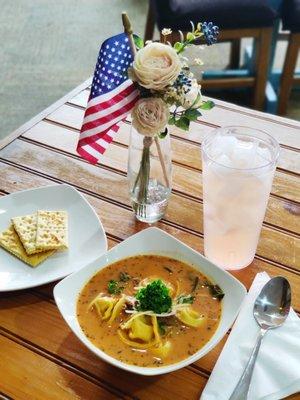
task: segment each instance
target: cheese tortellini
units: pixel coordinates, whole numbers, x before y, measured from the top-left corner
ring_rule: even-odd
[[[125,303],[125,296],[123,296],[119,299],[113,297],[105,296],[104,297],[101,293],[90,303],[89,308],[95,307],[96,310],[99,315],[103,321],[106,321],[111,324],[120,313]]]
[[[157,317],[153,315],[149,316],[142,313],[139,313],[134,315],[127,321],[121,325],[118,331],[119,336],[122,341],[128,345],[137,348],[146,349],[153,346],[160,341],[160,337],[158,329]]]
[[[196,328],[205,323],[206,319],[207,318],[201,315],[190,307],[185,307],[178,311],[177,310],[176,316],[178,319],[186,325],[191,327],[195,327]]]
[[[167,340],[163,342],[161,341],[150,349],[152,354],[157,357],[161,358],[165,358],[170,352],[172,347],[171,341]]]

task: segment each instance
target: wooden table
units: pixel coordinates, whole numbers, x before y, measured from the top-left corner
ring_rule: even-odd
[[[39,399],[138,399],[189,400],[198,399],[221,350],[226,338],[212,351],[196,363],[179,371],[158,377],[139,377],[117,369],[99,360],[80,343],[63,321],[53,300],[52,291],[54,284],[18,292],[4,293],[0,297],[0,399]],[[257,272],[265,271],[271,275],[283,275],[290,281],[293,291],[293,307],[300,312],[300,270],[299,249],[300,225],[299,221],[300,207],[300,153],[300,123],[235,106],[218,100],[215,109],[205,114],[201,121],[192,124],[190,134],[172,128],[172,140],[174,175],[173,191],[167,215],[156,225],[199,251],[203,252],[202,197],[200,146],[202,138],[217,126],[232,125],[247,125],[267,131],[282,144],[282,152],[278,166],[255,260],[248,268],[235,274],[248,288]],[[100,164],[93,166],[81,159],[75,152],[78,135],[89,92],[90,79],[0,142],[0,196],[25,189],[65,182],[72,185],[82,192],[95,209],[102,221],[111,247],[147,226],[136,221],[130,207],[126,178],[127,149],[130,126],[130,122],[124,123],[115,141],[107,150]],[[300,398],[296,394],[293,399]]]

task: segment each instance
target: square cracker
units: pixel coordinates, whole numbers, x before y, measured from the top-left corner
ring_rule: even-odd
[[[15,231],[12,224],[8,229],[0,233],[0,246],[29,265],[35,267],[50,256],[55,252],[55,250],[49,251],[45,251],[35,254],[31,255],[27,255],[27,254],[20,240],[18,235]]]
[[[12,218],[12,221],[14,228],[18,235],[24,247],[27,254],[34,254],[38,252],[43,251],[43,249],[38,249],[36,245],[37,221],[37,213],[28,215],[22,216]]]
[[[45,250],[52,249],[64,249],[68,248],[68,217],[66,211],[47,211],[39,210],[37,213],[37,225],[36,246],[41,249]]]

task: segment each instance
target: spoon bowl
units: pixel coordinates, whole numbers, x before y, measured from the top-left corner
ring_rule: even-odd
[[[285,321],[289,313],[291,302],[291,290],[289,282],[283,277],[276,277],[271,279],[270,279],[261,291],[255,302],[253,311],[254,317],[260,327],[267,330],[281,326]]]

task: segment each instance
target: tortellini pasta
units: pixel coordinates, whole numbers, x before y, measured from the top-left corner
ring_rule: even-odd
[[[103,321],[108,321],[108,323],[112,323],[115,319],[120,313],[125,303],[125,297],[123,296],[119,299],[107,296],[102,296],[104,295],[100,294],[90,303],[89,308],[94,307],[99,315]]]
[[[207,318],[201,315],[190,307],[185,307],[176,312],[176,316],[178,319],[186,325],[191,327],[195,327],[196,328],[205,323],[206,319]]]
[[[158,327],[157,320],[156,316],[149,316],[142,313],[138,313],[133,316],[126,322],[121,325],[118,331],[119,336],[123,342],[130,346],[138,348],[145,349],[153,346],[160,341],[160,336],[158,332]]]
[[[160,358],[164,358],[170,353],[172,346],[171,341],[167,340],[164,342],[160,341],[158,344],[151,348],[151,353],[155,356]]]

